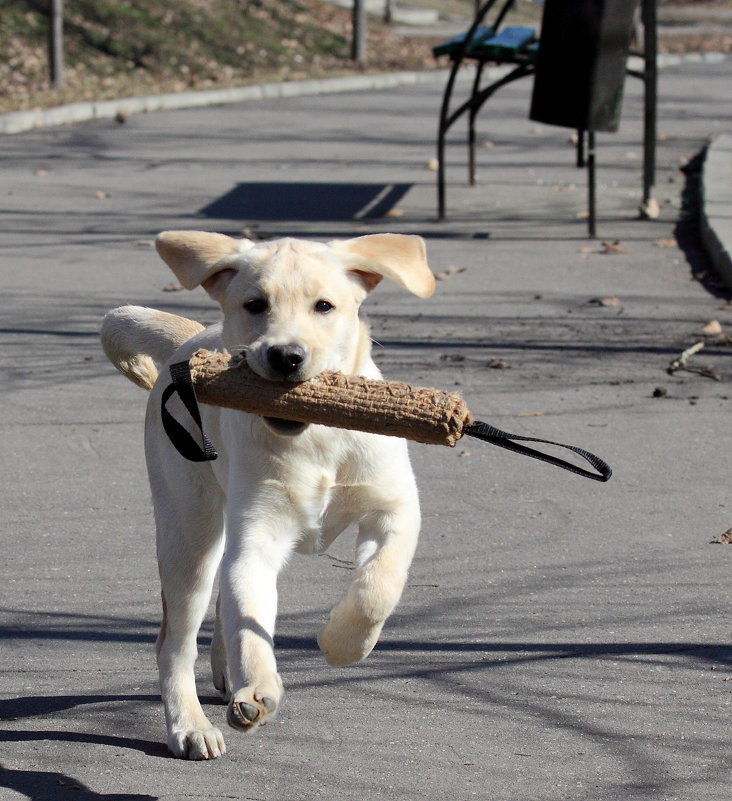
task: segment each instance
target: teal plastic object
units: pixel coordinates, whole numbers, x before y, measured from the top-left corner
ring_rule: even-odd
[[[467,35],[467,31],[441,44],[433,47],[433,54],[435,58],[444,55],[452,55],[458,52]],[[494,26],[483,26],[476,29],[472,39],[470,47],[474,47],[485,39],[489,39],[494,36],[495,32]]]

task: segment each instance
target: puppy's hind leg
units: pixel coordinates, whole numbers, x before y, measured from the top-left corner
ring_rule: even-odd
[[[222,694],[224,701],[228,703],[230,696],[226,650],[223,636],[221,618],[221,600],[219,596],[216,605],[216,614],[210,656],[210,660],[212,672],[212,679],[214,687]]]
[[[195,683],[194,666],[197,655],[197,634],[208,606],[214,579],[223,548],[223,531],[222,498],[207,487],[205,492],[194,482],[187,485],[188,492],[173,490],[173,482],[152,481],[158,536],[158,560],[164,606],[164,619],[158,643],[158,659],[161,693],[165,709],[168,747],[175,756],[190,759],[216,758],[226,751],[221,732],[208,721],[198,700]]]

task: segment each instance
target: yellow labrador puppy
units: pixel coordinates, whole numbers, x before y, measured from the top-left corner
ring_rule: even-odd
[[[205,329],[193,321],[151,309],[126,305],[107,314],[102,331],[103,346],[110,360],[133,381],[151,390],[146,423],[146,455],[155,511],[163,616],[157,647],[161,689],[167,724],[167,743],[174,756],[192,759],[217,758],[226,751],[222,734],[204,715],[195,688],[196,637],[211,596],[216,571],[220,567],[220,589],[211,659],[214,684],[228,700],[227,721],[234,729],[250,730],[274,715],[284,693],[273,651],[278,573],[293,551],[321,553],[351,522],[358,525],[353,582],[317,638],[329,664],[343,665],[363,659],[374,647],[385,620],[400,598],[417,541],[420,522],[418,495],[404,440],[259,417],[232,410],[202,406],[203,427],[220,455],[214,462],[192,463],[180,456],[164,432],[160,415],[161,393],[170,381],[162,365],[186,359],[199,347],[241,354],[256,373],[272,381],[302,381],[328,370],[380,379],[370,353],[370,335],[358,308],[385,275],[420,297],[429,297],[435,286],[421,237],[382,233],[324,244],[288,238],[258,243],[210,233],[171,230],[158,236],[156,249],[187,290],[201,285],[223,309],[223,323]]]

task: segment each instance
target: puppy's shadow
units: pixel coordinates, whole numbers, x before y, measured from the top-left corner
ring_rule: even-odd
[[[122,794],[118,793],[108,794],[95,792],[70,776],[57,772],[30,770],[17,770],[6,767],[0,763],[0,788],[4,788],[20,794],[31,801],[46,801],[50,799],[62,797],[61,792],[70,790],[75,791],[72,798],[84,801],[92,801],[96,798],[100,801],[154,801],[158,797],[145,794]]]
[[[157,704],[160,698],[156,695],[70,695],[66,696],[25,696],[0,701],[0,721],[7,722],[28,719],[42,718],[48,721],[53,716],[86,705],[102,704],[107,706],[115,702]],[[114,735],[96,734],[85,732],[42,729],[24,730],[6,730],[0,731],[0,742],[34,742],[46,740],[60,742],[106,745],[138,751],[148,756],[162,758],[172,758],[164,744],[160,742]],[[220,700],[207,698],[205,702],[214,703]],[[137,798],[137,796],[122,796],[126,798]],[[6,770],[0,776],[5,777]]]

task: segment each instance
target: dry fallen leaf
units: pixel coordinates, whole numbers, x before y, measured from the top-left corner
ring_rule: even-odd
[[[561,192],[573,191],[577,187],[573,184],[560,184],[553,187],[554,191]]]
[[[725,532],[717,537],[711,540],[710,542],[716,544],[732,544],[732,527]]]
[[[660,215],[660,207],[657,200],[653,197],[642,203],[639,209],[639,214],[642,219],[657,219]]]
[[[675,238],[671,237],[672,238],[665,238],[659,239],[654,242],[654,245],[661,248],[678,248],[678,243]]]
[[[606,241],[601,242],[602,251],[601,252],[609,254],[618,253],[629,253],[630,250],[621,246],[617,240],[612,242]]]
[[[618,297],[614,296],[610,296],[608,297],[599,297],[593,298],[588,301],[588,304],[603,307],[617,307],[621,305],[621,301]]]
[[[439,168],[439,162],[437,158],[432,158],[427,161],[425,165],[426,169],[433,171],[437,171]]]
[[[162,291],[167,292],[174,292],[181,291],[185,288],[181,285],[176,283],[171,283],[166,285],[162,289]]]
[[[37,169],[34,174],[40,177],[48,175],[48,171],[44,169]]]
[[[99,191],[95,192],[95,198],[100,199],[104,199],[109,197],[109,193],[102,191]]]
[[[703,326],[702,330],[704,334],[712,336],[722,334],[722,327],[718,320],[710,320],[707,324]]]
[[[589,211],[580,211],[575,214],[577,219],[587,219],[589,216]]]
[[[454,265],[450,266],[445,270],[435,274],[435,279],[439,281],[447,280],[456,274],[464,272],[467,269],[464,267],[459,267]]]
[[[383,215],[386,217],[395,218],[399,218],[404,216],[404,210],[397,208],[393,208],[389,210]]]

